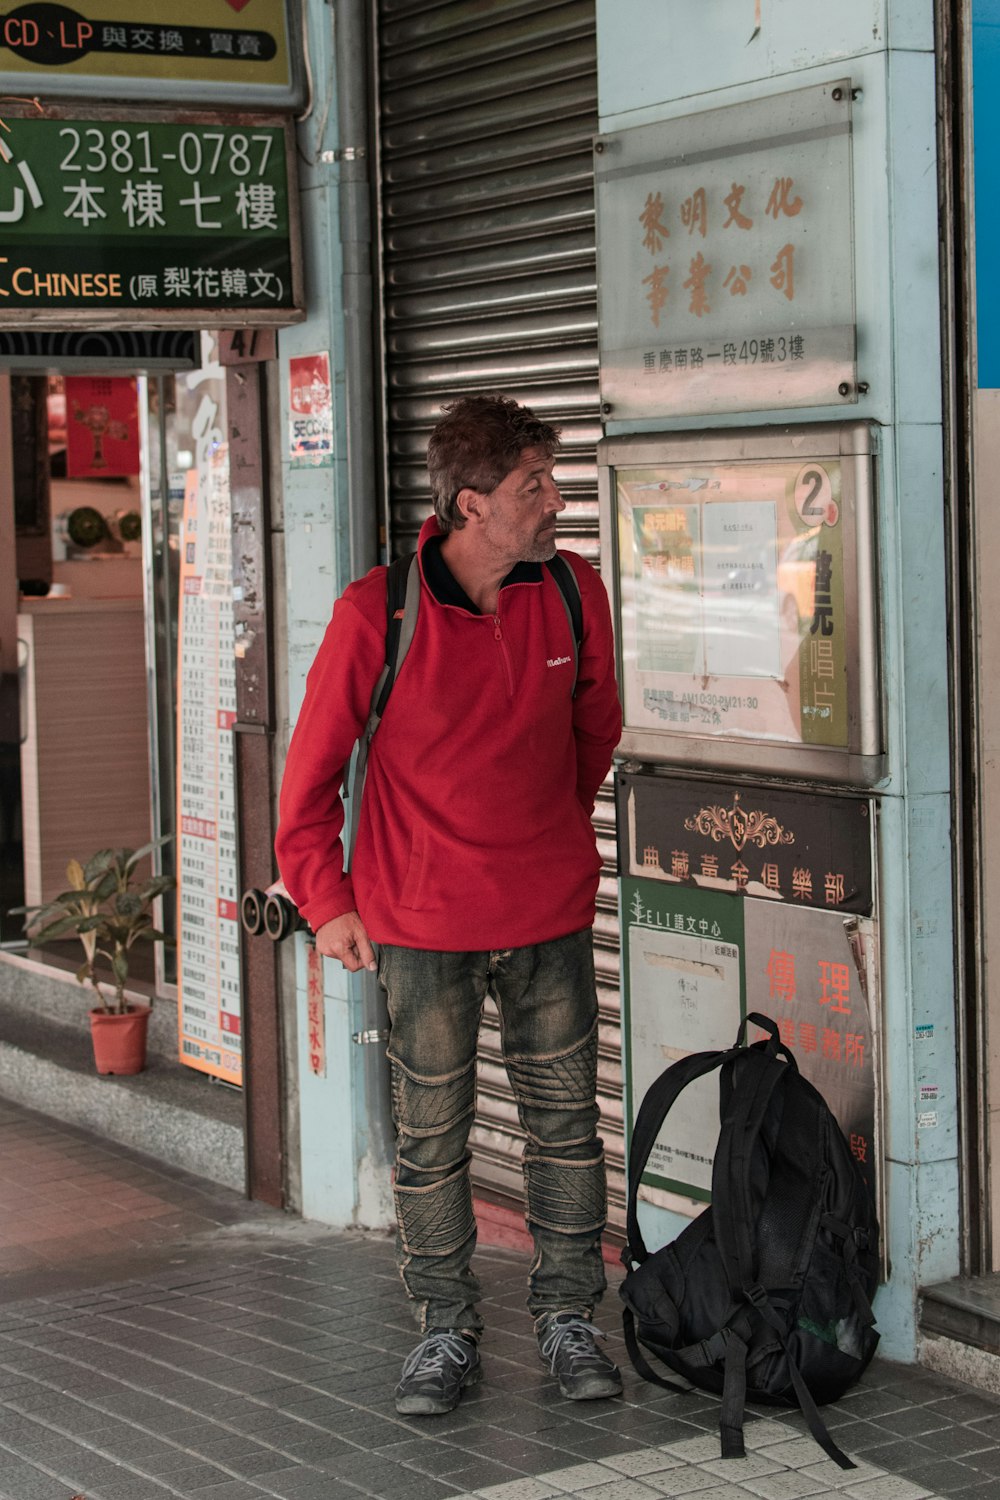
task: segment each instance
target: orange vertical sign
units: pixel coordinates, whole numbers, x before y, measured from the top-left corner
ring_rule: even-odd
[[[325,1006],[323,976],[323,960],[314,943],[309,942],[307,946],[307,1023],[309,1064],[311,1072],[318,1077],[326,1077],[325,1034]]]

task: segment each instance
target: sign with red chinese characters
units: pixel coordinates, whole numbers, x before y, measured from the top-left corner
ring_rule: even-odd
[[[325,1024],[325,1003],[323,973],[323,960],[314,943],[310,942],[307,946],[307,1044],[310,1071],[317,1077],[326,1077]]]
[[[850,403],[857,400],[852,213],[851,138],[852,85],[846,79],[604,135],[595,142],[599,277],[601,400],[615,419]]]
[[[195,463],[187,475],[181,536],[178,639],[177,776],[178,972],[179,1059],[190,1067],[238,1085],[243,1081],[236,812],[233,728],[236,718],[230,475],[228,449],[225,439],[224,384],[216,366],[189,376],[190,387],[201,395],[194,423]]]
[[[631,1130],[646,1090],[669,1065],[693,1052],[731,1047],[741,1018],[752,1011],[773,1017],[801,1072],[824,1096],[874,1193],[879,1194],[879,992],[876,923],[869,917],[729,894],[692,883],[666,884],[658,880],[623,876],[621,883],[623,926],[623,1024],[627,1134]],[[709,1198],[719,1118],[716,1074],[687,1088],[668,1116],[643,1177],[643,1195],[688,1215]]]
[[[632,875],[799,906],[869,915],[873,905],[871,807],[868,799],[838,795],[824,796],[769,787],[704,782],[664,775],[620,771],[616,777],[621,870]]]
[[[871,1188],[876,1191],[878,1126],[877,1056],[875,930],[873,921],[749,899],[745,904],[745,954],[747,1009],[765,1013],[777,1021],[782,1040],[793,1052],[801,1073],[818,1089],[834,1113]]]
[[[140,472],[139,421],[136,379],[128,377],[66,376],[65,380],[67,477],[72,478],[108,478],[135,475]]]

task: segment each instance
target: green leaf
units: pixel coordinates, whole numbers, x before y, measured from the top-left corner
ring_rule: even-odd
[[[50,904],[52,909],[64,910],[70,908],[82,910],[82,903],[87,899],[86,895],[78,891],[72,890],[57,894]]]
[[[115,860],[115,851],[111,849],[104,849],[99,851],[90,858],[84,868],[84,875],[88,884],[98,876],[108,870]]]
[[[61,892],[46,905],[24,910],[33,914],[32,919],[37,920],[47,919],[49,914],[65,914],[66,908],[82,909],[81,903],[88,898],[75,891]]]
[[[137,918],[131,925],[131,929],[128,940],[127,945],[130,949],[137,939],[152,927],[152,920],[149,915],[144,913],[141,917]]]
[[[91,971],[89,963],[85,963],[78,968],[75,977],[77,982],[81,984],[85,983],[90,977]]]
[[[85,862],[71,858],[66,867],[71,889],[61,892],[44,905],[10,908],[11,914],[21,915],[32,942],[54,941],[75,934],[83,944],[88,958],[76,973],[80,983],[92,976],[92,962],[99,953],[117,977],[128,973],[127,951],[140,937],[174,947],[174,940],[153,925],[152,903],[177,887],[175,876],[163,873],[145,879],[140,886],[132,884],[131,873],[142,859],[175,838],[171,833],[154,839],[136,851],[129,847],[100,849]]]
[[[48,921],[57,915],[61,916],[65,914],[63,907],[54,903],[43,906],[31,907],[24,906],[9,908],[9,914],[25,914],[25,927]]]
[[[125,868],[131,871],[144,857],[173,840],[174,834],[169,834],[158,837],[137,850],[130,852],[130,857]]]
[[[79,932],[79,919],[73,916],[68,916],[50,923],[38,929],[31,929],[31,936],[35,943],[53,941],[70,934],[75,935]]]

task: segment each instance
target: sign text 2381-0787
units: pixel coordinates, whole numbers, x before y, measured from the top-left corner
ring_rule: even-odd
[[[165,312],[174,316],[246,308],[286,319],[299,305],[293,259],[284,127],[280,125],[193,124],[177,121],[46,120],[16,119],[0,147],[0,313],[79,307],[138,310],[148,322]]]

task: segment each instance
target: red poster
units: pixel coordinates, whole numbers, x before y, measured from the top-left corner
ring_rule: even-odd
[[[329,353],[323,352],[310,355],[294,356],[289,360],[289,454],[293,468],[313,466],[331,466],[333,457],[333,418]]]
[[[307,1010],[309,1066],[312,1073],[320,1077],[326,1077],[325,1032],[325,1005],[323,961],[314,943],[308,943],[307,948]]]
[[[127,377],[72,376],[65,379],[67,447],[67,475],[71,478],[102,478],[135,475],[140,472],[139,428],[137,386],[135,379]]]

